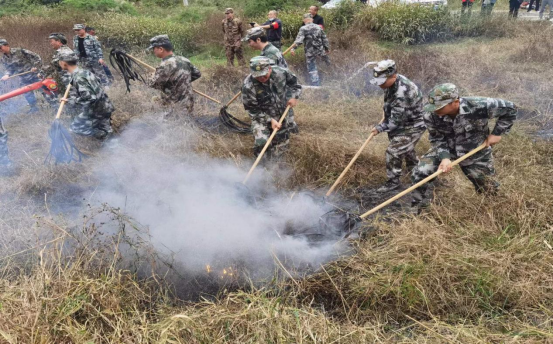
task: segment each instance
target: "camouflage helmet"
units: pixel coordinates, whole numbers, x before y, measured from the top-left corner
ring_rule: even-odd
[[[74,24],[73,30],[79,30],[84,29],[87,27],[83,24]]]
[[[68,62],[77,62],[79,59],[75,53],[73,52],[61,52],[58,56],[59,61]]]
[[[430,92],[428,98],[428,104],[424,108],[425,111],[430,112],[434,112],[442,108],[451,103],[459,98],[459,93],[458,89],[454,84],[450,83],[446,83],[435,86]]]
[[[0,46],[9,45],[9,44],[6,39],[0,39]]]
[[[262,56],[258,56],[253,58],[250,60],[250,66],[251,74],[254,78],[266,76],[269,72],[271,65],[271,59]]]
[[[169,35],[159,35],[150,39],[150,42],[149,40],[150,46],[146,49],[150,51],[157,47],[164,45],[171,44],[171,42],[168,36]]]
[[[264,29],[260,27],[255,27],[253,28],[248,30],[246,35],[243,40],[245,42],[249,41],[250,39],[255,41],[257,38],[266,37],[266,33]]]
[[[370,82],[371,84],[379,86],[384,84],[388,78],[388,77],[392,76],[397,73],[396,65],[395,61],[390,59],[384,60],[379,62],[373,69],[373,74],[374,78]]]
[[[67,44],[67,40],[66,36],[62,33],[51,33],[48,38],[49,39],[53,39],[59,41],[63,44]]]

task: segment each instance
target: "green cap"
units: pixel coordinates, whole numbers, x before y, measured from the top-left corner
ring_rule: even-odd
[[[396,65],[395,61],[390,59],[384,60],[379,62],[373,69],[373,74],[374,78],[370,82],[371,84],[379,86],[385,83],[388,77],[392,76],[397,73]]]
[[[153,50],[154,47],[158,47],[167,44],[171,44],[168,35],[159,35],[150,39],[150,46],[146,49],[149,50]]]
[[[70,62],[77,62],[79,59],[75,53],[73,52],[61,52],[58,56],[59,61]]]
[[[450,83],[446,83],[435,86],[430,92],[428,98],[428,104],[424,107],[424,111],[430,112],[434,112],[442,108],[451,103],[459,98],[459,92],[457,88],[454,84]]]
[[[260,27],[255,27],[253,28],[248,30],[246,35],[243,40],[245,42],[246,42],[251,39],[254,40],[266,36],[266,33],[264,29]]]
[[[271,60],[269,58],[261,56],[253,57],[250,61],[250,66],[251,74],[254,78],[266,76],[269,72],[271,64]]]

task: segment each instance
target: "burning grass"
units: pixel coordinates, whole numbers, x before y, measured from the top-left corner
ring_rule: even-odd
[[[468,181],[458,172],[442,178],[444,185],[435,190],[435,203],[420,216],[377,217],[369,224],[378,230],[363,239],[352,242],[356,254],[325,265],[311,267],[318,271],[305,279],[295,277],[258,284],[253,280],[236,292],[230,284],[214,297],[190,304],[174,298],[175,290],[164,283],[171,275],[145,273],[164,265],[146,245],[141,246],[141,268],[129,263],[119,248],[124,236],[105,233],[88,218],[68,219],[62,215],[81,201],[75,195],[85,195],[85,205],[101,180],[92,171],[103,162],[104,149],[93,142],[78,142],[93,154],[82,165],[42,166],[48,148],[47,131],[53,116],[46,112],[31,119],[30,115],[12,114],[7,120],[12,158],[19,167],[14,175],[0,178],[0,320],[0,341],[33,343],[56,342],[82,342],[271,343],[312,342],[322,343],[407,342],[553,342],[553,282],[551,272],[553,264],[553,170],[553,146],[532,136],[535,131],[550,126],[552,111],[550,98],[542,96],[553,92],[551,71],[546,61],[520,58],[522,48],[542,54],[542,44],[550,45],[550,36],[541,36],[546,41],[528,40],[523,36],[482,42],[472,39],[454,43],[405,49],[359,40],[358,49],[332,52],[338,66],[327,76],[341,80],[368,61],[387,57],[397,59],[400,72],[417,81],[425,92],[437,82],[452,81],[470,95],[488,95],[513,100],[525,110],[513,132],[495,148],[496,167],[502,186],[498,197],[485,197],[474,193]],[[290,192],[301,189],[326,190],[368,135],[369,128],[381,118],[381,91],[366,87],[360,75],[350,89],[306,90],[296,112],[301,134],[293,137],[287,163],[292,173],[282,175],[277,187]],[[149,100],[156,93],[137,85],[129,95],[120,84],[109,91],[117,110],[115,118],[119,132],[131,130],[128,122],[148,132],[129,153],[136,160],[146,159],[154,153],[184,162],[193,151],[201,155],[229,160],[246,172],[251,162],[251,137],[195,131],[192,138],[187,123],[178,123],[165,130],[160,124],[160,109]],[[341,186],[340,193],[358,197],[358,187],[375,187],[384,180],[386,136],[378,135],[362,155]],[[217,68],[205,72],[197,87],[224,101],[237,91],[242,71]],[[218,114],[218,107],[198,98],[197,109],[202,116]],[[206,261],[217,280],[229,264]],[[276,262],[275,276],[287,276],[287,270]],[[245,113],[236,103],[230,111],[241,118]],[[121,179],[117,169],[103,178]],[[429,147],[426,139],[417,148],[421,154]],[[134,228],[125,221],[127,234]],[[209,283],[210,279],[198,279],[196,283]],[[303,66],[300,56],[293,65]],[[122,210],[115,218],[126,217]],[[224,80],[216,78],[225,72]]]

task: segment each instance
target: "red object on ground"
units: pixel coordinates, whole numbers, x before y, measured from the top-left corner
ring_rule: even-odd
[[[38,89],[43,88],[44,92],[50,94],[56,94],[58,91],[58,87],[56,81],[48,78],[34,83],[12,91],[3,95],[0,95],[0,102],[21,95]]]

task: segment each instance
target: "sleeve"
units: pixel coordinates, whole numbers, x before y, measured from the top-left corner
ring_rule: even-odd
[[[94,38],[94,42],[96,49],[96,51],[98,55],[98,59],[103,59],[103,52],[102,47],[100,42]]]
[[[241,20],[237,20],[237,25],[238,31],[240,35],[240,37],[243,37],[244,35],[242,24],[242,21]]]
[[[275,30],[279,28],[281,25],[279,20],[275,20],[272,24],[270,24],[273,30],[274,28]]]
[[[439,129],[437,123],[435,123],[433,118],[433,114],[426,112],[424,114],[424,120],[428,130],[429,134],[429,140],[431,144],[432,149],[436,151],[440,160],[447,159],[451,159],[452,155],[448,145],[447,139],[445,135]]]
[[[24,49],[22,49],[22,52],[29,60],[33,66],[39,69],[42,67],[42,61],[41,57],[37,54],[28,50]]]
[[[301,27],[296,38],[294,42],[294,44],[298,47],[304,43],[305,38],[304,27]]]
[[[76,88],[76,92],[71,92],[72,96],[70,97],[69,102],[72,105],[76,105],[80,106],[84,108],[89,106],[93,103],[97,101],[98,95],[95,91],[93,86],[89,82],[89,81],[83,78],[79,78],[72,84]]]
[[[254,89],[248,86],[249,81],[246,79],[242,88],[242,101],[245,109],[248,113],[252,121],[263,125],[271,122],[271,117],[260,109],[255,93]]]
[[[320,17],[319,25],[324,31],[324,18],[322,17]]]
[[[297,77],[293,73],[288,70],[286,70],[286,77],[287,95],[287,99],[299,99],[302,93],[302,88],[301,84],[299,84]]]
[[[191,68],[191,82],[192,82],[200,78],[201,77],[201,73],[200,70],[191,63],[190,62]]]
[[[167,82],[169,80],[170,76],[166,69],[161,65],[157,67],[155,72],[153,76],[148,80],[148,85],[152,88],[163,91],[164,87],[164,86]]]
[[[322,37],[322,41],[324,49],[324,50],[328,52],[330,49],[330,45],[327,37],[325,33],[321,29]]]
[[[488,118],[498,118],[495,127],[490,134],[500,136],[509,132],[513,125],[516,119],[518,110],[515,104],[511,102],[500,99],[494,99],[490,98],[488,101]]]
[[[10,70],[9,66],[3,58],[0,58],[2,66],[3,66],[5,70],[4,72],[4,76],[7,75],[9,76],[10,74]]]
[[[77,36],[74,36],[73,41],[73,49],[76,55],[80,58],[80,51],[78,47],[78,41],[76,37]]]

